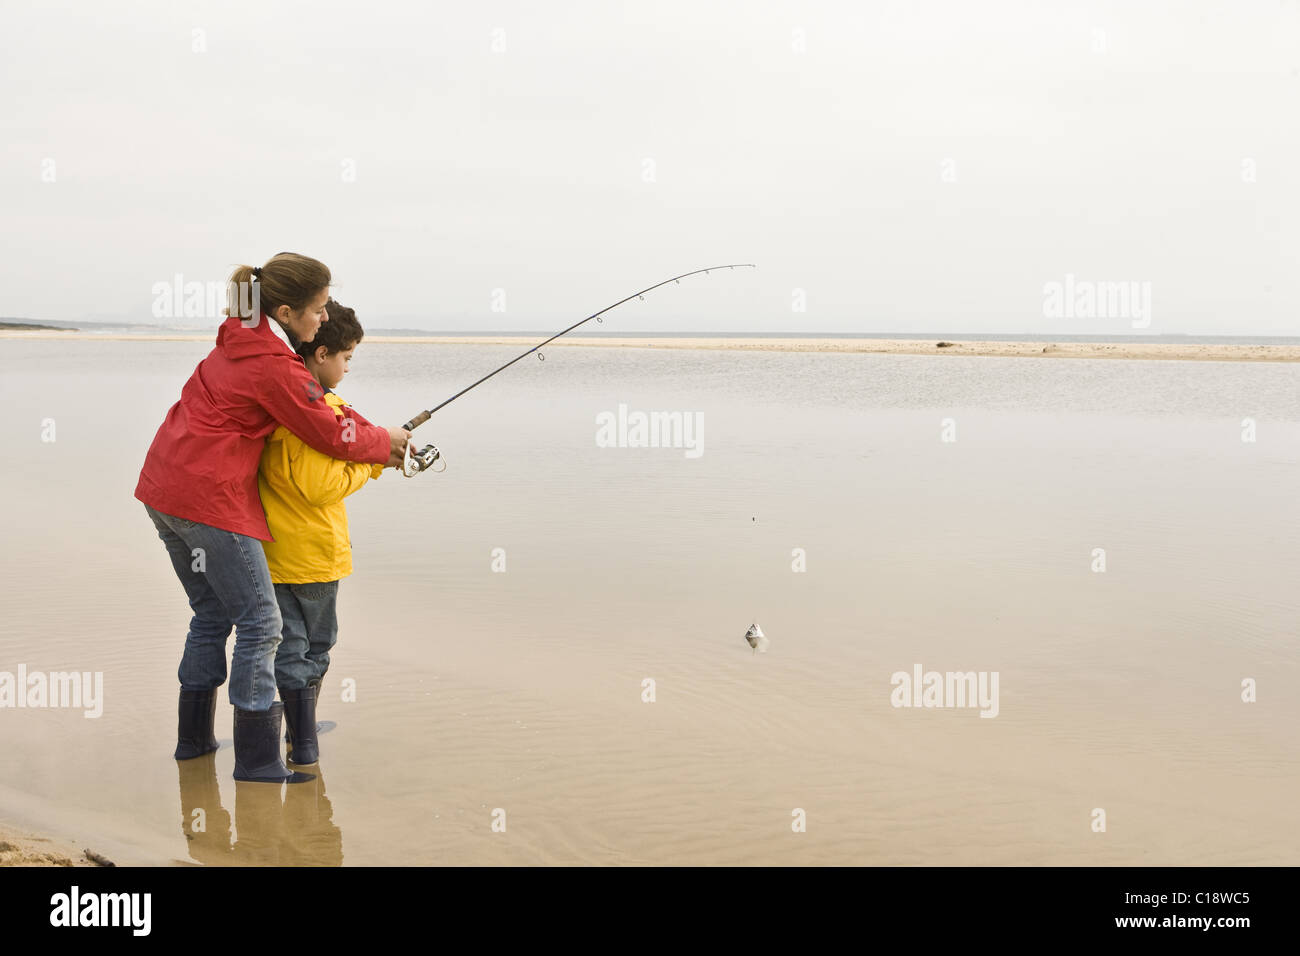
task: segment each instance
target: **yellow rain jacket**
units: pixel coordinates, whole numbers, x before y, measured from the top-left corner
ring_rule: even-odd
[[[311,448],[281,424],[267,439],[260,461],[258,486],[269,529],[274,540],[263,544],[273,583],[306,583],[335,581],[350,575],[353,569],[347,514],[343,499],[382,474],[383,465],[334,459]],[[347,403],[330,390],[323,397],[340,418]]]

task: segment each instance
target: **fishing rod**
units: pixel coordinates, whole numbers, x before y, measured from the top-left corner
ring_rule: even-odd
[[[615,308],[635,298],[643,299],[645,294],[670,283],[678,283],[680,279],[717,270],[749,267],[754,268],[756,264],[730,264],[693,271],[670,278],[632,294],[560,331],[481,378],[431,409],[421,412],[402,427],[411,431],[428,420],[433,414],[510,366],[593,319],[600,322],[603,315]],[[413,454],[408,441],[403,466],[403,475],[411,477],[427,469],[442,457],[440,453],[431,443]],[[443,469],[433,469],[437,472],[445,470],[445,460]],[[539,351],[539,359],[544,358]]]

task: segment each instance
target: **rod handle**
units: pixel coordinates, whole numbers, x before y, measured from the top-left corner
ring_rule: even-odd
[[[425,422],[430,418],[430,414],[427,410],[422,412],[404,425],[402,427],[409,431],[414,429]]]

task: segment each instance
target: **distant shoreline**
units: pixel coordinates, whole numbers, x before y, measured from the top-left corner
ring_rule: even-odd
[[[761,338],[720,336],[708,338],[650,338],[631,335],[592,337],[570,336],[551,343],[545,348],[569,347],[738,350],[745,351],[905,355],[1166,360],[1286,362],[1300,361],[1300,345],[1258,345],[1185,342],[1075,342],[908,339],[826,338]],[[433,336],[365,336],[366,344],[494,345],[526,348],[545,338],[544,334],[500,336],[447,335]],[[104,334],[65,330],[22,330],[0,329],[0,339],[58,339],[66,341],[204,341],[199,336],[174,334]]]

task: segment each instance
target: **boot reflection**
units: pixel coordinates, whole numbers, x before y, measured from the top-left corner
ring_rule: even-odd
[[[232,819],[221,803],[214,752],[192,759],[177,761],[183,829],[191,856],[197,863],[222,866],[340,866],[343,858],[341,830],[332,822],[332,810],[319,766],[313,768],[317,779],[292,785],[236,781],[234,824],[236,839],[232,842]]]
[[[177,761],[182,817],[182,830],[187,840],[189,854],[195,861],[209,865],[229,865],[231,852],[231,817],[221,804],[219,787],[215,766],[216,752],[211,752],[200,757]]]
[[[332,822],[332,807],[326,794],[322,770],[315,765],[316,780],[288,787],[284,807],[285,838],[280,865],[293,866],[340,866],[343,858],[341,830]]]
[[[235,781],[235,817],[236,839],[232,849],[232,864],[243,866],[281,866],[281,847],[284,839],[283,806],[282,798],[285,784],[244,781]]]

